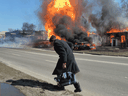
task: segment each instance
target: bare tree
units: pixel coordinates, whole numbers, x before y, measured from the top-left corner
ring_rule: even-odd
[[[23,33],[24,36],[25,34],[26,36],[27,32],[31,32],[31,34],[32,34],[36,27],[34,24],[30,24],[26,22],[22,24],[24,25],[22,27]]]
[[[23,23],[22,30],[28,30],[29,24],[27,23]]]
[[[10,28],[8,28],[9,33],[10,32],[14,31],[14,29]]]
[[[128,17],[128,0],[121,0],[123,12],[124,10],[125,12],[126,17]]]

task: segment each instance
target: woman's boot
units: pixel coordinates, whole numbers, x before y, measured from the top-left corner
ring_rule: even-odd
[[[77,88],[73,91],[76,92],[81,92],[83,90],[81,90],[79,82],[78,82],[74,84],[74,87]]]

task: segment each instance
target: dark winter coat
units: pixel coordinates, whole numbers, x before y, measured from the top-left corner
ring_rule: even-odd
[[[66,68],[68,72],[71,72],[75,74],[80,71],[75,60],[72,49],[71,49],[67,43],[65,41],[56,39],[54,42],[54,49],[59,56],[59,58],[56,66],[52,74],[54,75],[58,75],[62,73],[63,71],[64,73],[64,69],[62,67],[63,63],[66,63]]]

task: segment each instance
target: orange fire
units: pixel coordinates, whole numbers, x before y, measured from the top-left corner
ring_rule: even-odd
[[[126,35],[122,35],[121,38],[121,43],[124,43],[126,41],[125,36]]]
[[[46,23],[45,24],[45,28],[48,33],[48,38],[52,37],[51,36],[51,35],[55,35],[57,38],[58,39],[62,39],[54,33],[54,29],[56,28],[52,21],[52,20],[55,15],[56,14],[60,14],[60,16],[62,16],[66,15],[70,17],[71,17],[72,21],[76,20],[75,19],[75,11],[73,6],[71,5],[69,0],[53,0],[48,4],[47,9],[47,14],[45,16]],[[70,29],[69,27],[68,29]]]
[[[88,37],[92,34],[96,34],[93,32],[91,32],[87,31],[87,35]],[[81,30],[85,32],[87,30],[82,26],[80,26]]]
[[[112,43],[112,38],[114,38],[114,35],[111,35],[110,38],[110,43]]]
[[[96,50],[96,45],[94,44],[91,45],[94,47],[90,49],[92,50]]]
[[[93,34],[94,35],[96,35],[96,33],[87,31],[88,37]]]
[[[87,36],[89,37],[90,36],[90,32],[88,30],[87,32]]]
[[[56,30],[56,25],[54,25],[53,19],[55,15],[56,15],[60,16],[56,19],[61,18],[64,16],[67,16],[71,18],[71,23],[73,27],[74,25],[75,27],[76,21],[78,25],[81,25],[78,27],[82,29],[82,31],[86,32],[87,30],[81,26],[82,25],[78,23],[80,23],[78,20],[79,16],[80,18],[82,14],[79,8],[80,8],[80,5],[78,4],[78,0],[73,1],[75,0],[49,0],[47,1],[43,1],[47,3],[43,5],[46,5],[45,9],[44,7],[43,7],[45,14],[42,15],[41,13],[42,17],[43,16],[45,22],[44,23],[45,28],[48,33],[48,38],[49,38],[53,35],[55,35],[57,39],[61,39],[62,38],[58,36],[54,31],[55,28]],[[71,30],[70,25],[65,27],[68,28],[66,29]],[[88,31],[87,34],[89,38],[89,36],[90,32]],[[81,0],[79,0],[79,3],[83,1]],[[52,2],[49,2],[50,1]]]
[[[90,47],[90,44],[88,44],[86,45]]]
[[[113,28],[109,31],[106,33],[115,33],[124,32],[128,31],[128,27],[124,29],[115,29]]]

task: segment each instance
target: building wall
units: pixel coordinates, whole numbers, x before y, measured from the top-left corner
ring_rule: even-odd
[[[18,38],[22,37],[21,33],[22,32],[18,30],[16,31],[10,32],[6,32],[5,35],[5,37],[12,37],[10,38],[20,37]]]
[[[8,31],[1,31],[0,34],[0,38],[4,38],[5,37],[5,33]]]
[[[34,35],[34,39],[37,40],[47,40],[48,36],[47,37],[47,32],[45,31],[36,31]]]
[[[108,41],[109,41],[108,45],[114,46],[115,45],[117,47],[123,48],[128,47],[128,32],[120,32],[116,33],[110,33],[106,35],[110,38],[109,39]],[[122,39],[122,37],[123,37],[123,38]]]

